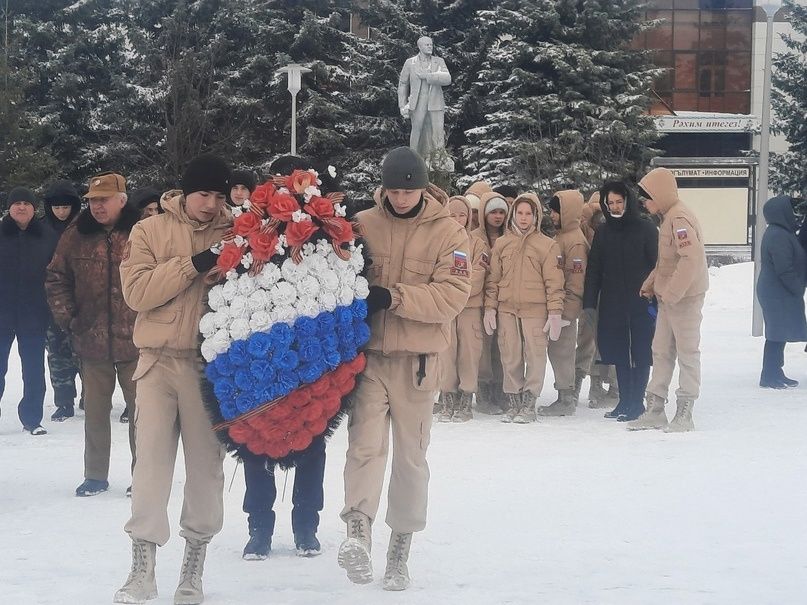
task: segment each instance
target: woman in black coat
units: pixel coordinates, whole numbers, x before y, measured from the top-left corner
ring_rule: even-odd
[[[760,380],[760,387],[779,389],[798,386],[798,381],[787,378],[783,372],[785,343],[807,341],[807,321],[805,317],[804,293],[807,282],[807,256],[796,235],[797,223],[790,198],[786,196],[778,196],[769,200],[763,207],[763,213],[768,226],[763,235],[761,245],[761,266],[756,291],[763,312],[766,342],[764,347],[763,364]]]
[[[593,318],[593,309],[598,311],[597,343],[600,357],[598,363],[616,366],[620,395],[619,403],[606,417],[626,421],[637,419],[644,411],[644,395],[652,363],[651,347],[655,328],[655,302],[642,298],[639,293],[641,285],[656,265],[658,242],[658,230],[650,221],[641,216],[637,199],[622,182],[608,182],[600,191],[600,202],[605,222],[595,233],[588,261],[583,301],[586,317]]]

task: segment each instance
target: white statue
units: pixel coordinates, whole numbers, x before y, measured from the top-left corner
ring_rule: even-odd
[[[424,159],[428,159],[431,153],[445,148],[444,118],[445,110],[443,87],[451,84],[451,76],[443,59],[433,56],[433,43],[431,38],[423,36],[417,42],[419,53],[405,62],[399,78],[398,91],[399,108],[403,117],[411,120],[410,147],[418,152]]]

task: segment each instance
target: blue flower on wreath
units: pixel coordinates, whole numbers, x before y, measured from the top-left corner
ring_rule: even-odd
[[[234,379],[234,383],[239,390],[244,391],[252,391],[255,387],[256,381],[250,370],[249,365],[236,371]]]
[[[300,380],[304,383],[310,384],[314,382],[324,374],[326,370],[325,364],[322,361],[318,360],[311,363],[305,364],[298,369]]]
[[[221,354],[223,355],[218,355],[214,361],[215,369],[221,376],[233,376],[235,372],[236,368],[231,361],[227,354]]]
[[[298,338],[313,338],[317,333],[319,326],[317,320],[309,317],[300,317],[295,323],[295,329]]]
[[[221,376],[217,370],[214,361],[206,365],[205,369],[205,373],[207,380],[211,383],[213,383]]]
[[[333,334],[337,323],[334,315],[328,312],[324,312],[319,314],[316,319],[318,326],[318,333],[321,339]]]
[[[325,335],[321,336],[320,343],[324,351],[337,351],[339,344],[339,340],[337,335],[333,331]]]
[[[300,386],[300,378],[297,370],[292,371],[284,372],[278,375],[277,383],[280,388],[281,395],[284,396]]]
[[[222,417],[226,420],[231,420],[237,417],[239,414],[234,401],[226,401],[220,403],[220,409]]]
[[[328,368],[332,370],[337,368],[340,364],[342,360],[341,356],[338,350],[331,350],[325,352],[324,357],[324,361]]]
[[[251,357],[248,350],[246,341],[242,340],[237,340],[232,343],[228,351],[228,355],[232,363],[237,367],[242,367],[251,361]]]
[[[323,351],[320,342],[313,338],[309,338],[300,341],[298,345],[298,351],[301,362],[314,362],[322,358]]]
[[[235,405],[238,411],[242,414],[247,412],[251,410],[254,406],[254,396],[250,393],[243,393],[237,397],[235,401]]]
[[[273,342],[272,338],[268,333],[262,332],[257,332],[252,334],[247,342],[247,350],[251,357],[258,359],[266,359],[270,357],[272,353],[272,346]]]
[[[220,378],[214,382],[214,388],[213,386],[214,393],[219,401],[229,400],[235,396],[236,390],[232,380],[227,378]]]
[[[344,361],[349,361],[354,359],[358,355],[356,346],[345,345],[347,346],[341,346],[339,350],[340,355]]]
[[[297,368],[299,364],[299,358],[297,353],[293,350],[289,350],[276,357],[276,366],[278,370],[278,374],[281,374],[285,372],[291,371]]]
[[[294,333],[291,327],[284,323],[275,323],[272,327],[269,333],[273,343],[273,349],[277,350],[288,349],[291,345],[294,339]]]
[[[354,318],[358,320],[362,320],[366,319],[368,312],[366,301],[361,299],[356,299],[351,306],[351,310]]]
[[[349,307],[340,306],[336,308],[334,312],[337,324],[337,330],[341,327],[351,325],[353,320],[353,313]]]
[[[250,365],[250,372],[260,386],[261,385],[274,381],[276,377],[276,371],[274,365],[268,360],[263,359],[252,361]]]
[[[362,321],[354,322],[354,340],[357,346],[362,346],[368,342],[370,338],[371,334],[370,329],[366,322]]]

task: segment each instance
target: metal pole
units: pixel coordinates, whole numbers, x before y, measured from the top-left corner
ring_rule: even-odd
[[[762,108],[759,172],[758,188],[756,198],[754,240],[754,283],[752,327],[752,336],[763,336],[763,323],[762,312],[756,292],[756,286],[759,276],[761,264],[761,241],[766,225],[762,211],[762,207],[768,199],[770,124],[770,107],[771,85],[773,28],[775,10],[766,11],[767,19]]]
[[[296,125],[296,93],[292,93],[291,131],[291,155],[296,156],[297,154],[297,148]]]

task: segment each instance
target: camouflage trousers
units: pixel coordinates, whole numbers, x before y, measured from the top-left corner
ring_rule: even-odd
[[[51,383],[54,393],[54,401],[57,407],[73,407],[77,393],[76,388],[76,377],[79,371],[79,359],[75,356],[68,334],[51,322],[47,331],[46,341],[47,359]]]

